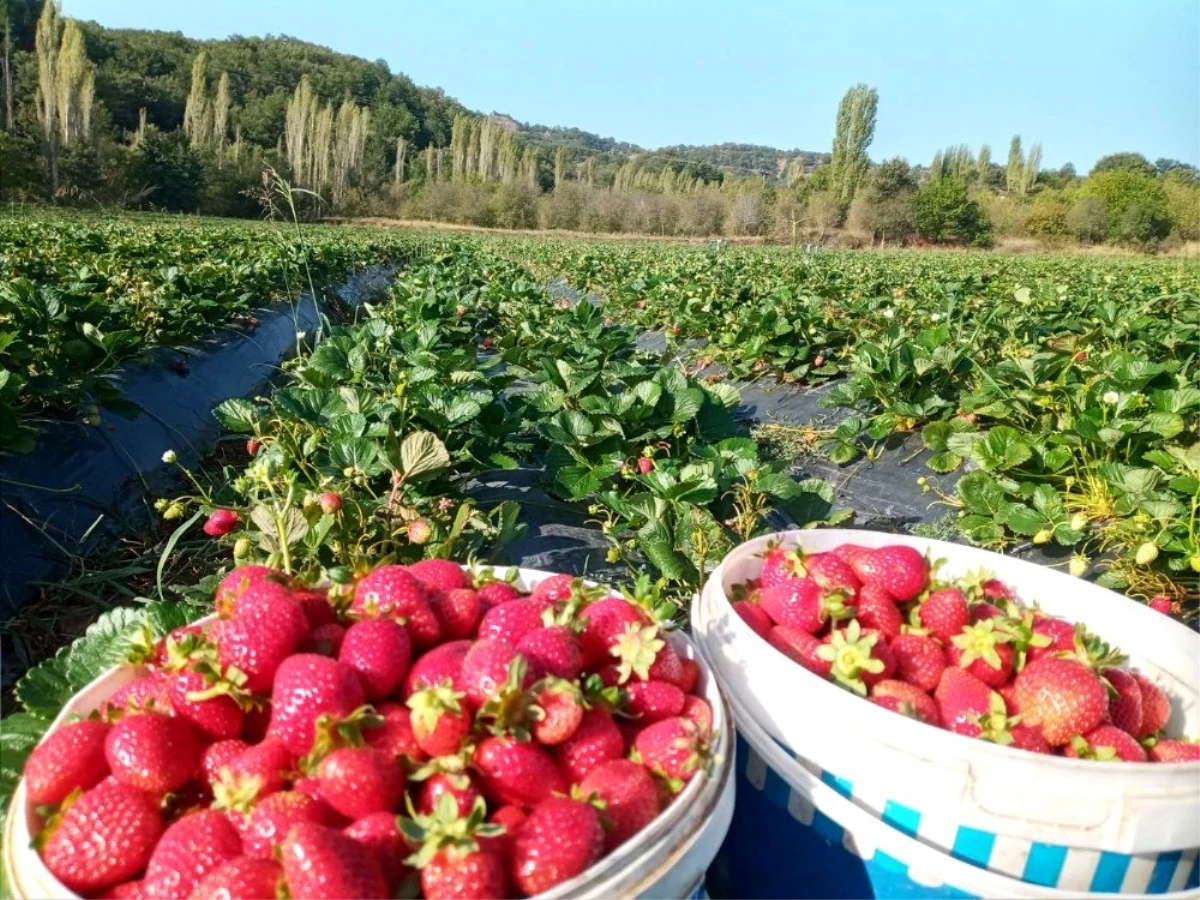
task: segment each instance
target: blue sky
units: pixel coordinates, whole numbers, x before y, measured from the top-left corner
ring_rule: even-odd
[[[925,163],[940,146],[990,143],[994,158],[1004,156],[1012,133],[1043,144],[1045,167],[1071,162],[1082,172],[1105,153],[1124,150],[1200,163],[1200,5],[1194,0],[951,0],[824,2],[793,0],[591,0],[339,0],[62,0],[66,14],[111,26],[175,30],[194,37],[283,33],[371,59],[382,59],[420,84],[438,86],[474,110],[506,112],[523,121],[576,127],[650,147],[730,141],[814,150],[829,149],[838,99],[849,85],[861,81],[877,87],[880,97],[873,159],[901,155]]]

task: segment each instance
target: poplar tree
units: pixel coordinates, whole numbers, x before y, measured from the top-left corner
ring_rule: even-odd
[[[929,175],[932,180],[940,179],[944,175],[945,167],[943,152],[939,149],[935,154],[931,162]]]
[[[565,175],[567,156],[566,148],[561,146],[556,149],[554,160],[554,186],[556,190],[565,180]]]
[[[212,104],[212,134],[211,143],[213,148],[220,154],[224,147],[227,139],[228,117],[230,105],[229,80],[227,72],[223,72],[219,80],[215,99]]]
[[[35,36],[35,52],[38,64],[38,87],[35,100],[39,120],[42,124],[52,191],[56,192],[58,185],[58,109],[56,79],[57,59],[61,25],[56,4],[51,0],[44,4],[37,26]]]
[[[405,179],[405,166],[408,143],[405,138],[402,136],[397,138],[396,149],[396,155],[394,169],[394,183],[397,185],[403,184]]]
[[[866,152],[873,139],[876,122],[878,92],[864,84],[858,84],[849,89],[840,102],[837,117],[837,123],[831,158],[831,185],[837,202],[847,206],[865,177],[870,164]]]
[[[1029,193],[1036,181],[1040,166],[1042,154],[1042,149],[1040,143],[1031,146],[1027,157],[1022,168],[1020,193],[1024,195]]]
[[[193,60],[191,76],[191,86],[186,102],[183,123],[183,130],[193,148],[199,148],[207,143],[211,131],[212,109],[207,95],[206,74],[207,52],[201,51]]]
[[[1019,194],[1024,193],[1021,189],[1025,164],[1020,135],[1014,135],[1010,143],[1006,172],[1006,191],[1011,194]]]
[[[976,163],[976,178],[980,183],[986,187],[990,179],[991,165],[991,153],[989,144],[985,144],[981,146]]]

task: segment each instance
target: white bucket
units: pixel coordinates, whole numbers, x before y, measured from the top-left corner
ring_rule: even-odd
[[[540,896],[546,900],[565,898],[637,897],[652,900],[689,900],[703,896],[704,876],[728,829],[734,806],[733,756],[734,752],[732,717],[709,667],[687,636],[676,631],[666,635],[681,656],[696,660],[701,669],[697,690],[712,707],[715,761],[709,775],[694,778],[675,799],[645,830],[583,873]],[[41,818],[27,797],[23,780],[13,794],[4,831],[4,865],[14,900],[76,897],[50,873],[30,843],[41,826]],[[55,729],[75,715],[87,715],[140,673],[136,666],[124,666],[111,669],[83,689],[65,706],[50,728]],[[554,573],[528,569],[517,569],[516,585],[526,592]],[[497,566],[492,572],[502,578],[512,570]]]
[[[759,575],[768,537],[739,546],[712,575],[693,609],[693,630],[731,702],[804,763],[813,776],[834,784],[861,807],[934,848],[1016,878],[1075,891],[1141,892],[1146,891],[1163,865],[1191,866],[1200,846],[1200,763],[1140,765],[1042,756],[960,736],[922,724],[863,701],[796,665],[753,632],[732,609],[727,597],[733,586]],[[869,546],[903,543],[947,561],[941,571],[956,576],[981,567],[994,572],[1026,602],[1036,601],[1047,612],[1086,623],[1129,653],[1132,665],[1163,687],[1174,700],[1170,728],[1191,734],[1200,730],[1200,638],[1188,628],[1128,599],[1053,570],[983,551],[944,542],[865,531],[829,529],[786,533],[774,537],[814,552],[848,542]]]

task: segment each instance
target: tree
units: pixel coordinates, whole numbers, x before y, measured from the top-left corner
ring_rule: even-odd
[[[554,160],[554,183],[555,189],[562,185],[565,179],[567,152],[565,146],[561,146],[556,149]]]
[[[1095,175],[1106,172],[1123,170],[1150,176],[1156,174],[1154,168],[1143,155],[1133,152],[1121,152],[1102,157],[1093,167],[1089,175]]]
[[[976,162],[976,170],[974,174],[974,180],[986,188],[990,184],[992,163],[991,162],[991,151],[988,143],[981,146]]]
[[[990,239],[990,226],[978,204],[969,197],[966,185],[959,179],[947,176],[942,178],[925,182],[916,193],[914,200],[914,224],[921,237],[936,243],[957,243],[986,245]]]
[[[43,128],[51,191],[56,193],[58,185],[58,93],[56,81],[57,59],[61,25],[56,4],[52,2],[46,2],[39,18],[36,32],[35,45],[38,68],[38,86],[36,96],[36,105],[38,118]]]
[[[1022,193],[1021,188],[1025,164],[1020,135],[1014,135],[1011,140],[1006,169],[1005,188],[1008,193],[1018,195]]]
[[[1106,169],[1087,178],[1081,189],[1082,196],[1097,197],[1104,201],[1108,216],[1107,235],[1110,240],[1142,247],[1151,246],[1169,233],[1171,224],[1167,193],[1163,181],[1136,168],[1121,167]]]
[[[1041,143],[1032,145],[1022,167],[1019,194],[1024,195],[1029,193],[1037,179],[1042,155]]]
[[[876,90],[860,83],[849,89],[843,97],[839,105],[830,166],[834,198],[843,208],[849,205],[868,171],[869,161],[866,152],[873,139],[875,129],[878,95]]]
[[[191,88],[187,98],[182,129],[194,149],[204,146],[211,131],[212,110],[207,94],[206,74],[207,52],[200,51],[193,61],[191,73]]]
[[[1028,234],[1039,237],[1053,239],[1063,239],[1069,235],[1068,215],[1073,204],[1073,198],[1062,190],[1048,189],[1038,193],[1030,206],[1025,228]]]
[[[823,242],[829,231],[835,228],[840,224],[842,217],[842,211],[841,206],[834,194],[828,191],[823,191],[812,194],[806,205],[806,218],[810,225],[818,231],[818,239]]]
[[[173,211],[195,211],[204,187],[204,168],[200,157],[180,131],[164,133],[154,128],[149,128],[131,163],[130,176],[133,186],[145,189],[149,203],[155,207]]]
[[[917,182],[912,170],[906,160],[898,157],[884,161],[872,170],[868,179],[868,192],[875,199],[886,199],[917,190]]]
[[[1104,200],[1099,197],[1082,197],[1073,205],[1067,214],[1065,223],[1070,232],[1083,243],[1102,243],[1107,233],[1108,216]]]
[[[1177,169],[1172,169],[1162,183],[1167,195],[1168,210],[1173,231],[1183,240],[1192,241],[1200,239],[1200,184],[1176,177]]]

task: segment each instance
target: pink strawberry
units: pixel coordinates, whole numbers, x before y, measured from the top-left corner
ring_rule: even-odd
[[[638,472],[642,475],[648,475],[654,468],[654,462],[651,458],[643,456],[638,458],[637,463]]]
[[[1176,605],[1170,598],[1163,595],[1158,595],[1151,598],[1148,602],[1149,607],[1154,610],[1165,615],[1172,615],[1176,609]]]
[[[507,680],[514,666],[526,668],[524,658],[520,656],[511,644],[497,639],[484,639],[475,642],[463,659],[461,676],[466,696],[466,702],[469,709],[476,710],[495,697]],[[530,671],[525,671],[521,686],[528,688],[535,679]]]
[[[224,863],[209,873],[195,885],[189,900],[255,900],[280,896],[280,890],[283,880],[283,870],[274,860],[256,859],[246,856],[240,856]]]
[[[901,612],[885,589],[875,584],[863,585],[858,591],[855,601],[855,617],[863,628],[878,631],[889,641],[900,633],[903,623]]]
[[[830,674],[839,684],[863,696],[876,682],[890,678],[895,670],[895,660],[886,642],[878,632],[864,632],[856,620],[852,620],[846,628],[832,631],[823,646],[817,649],[817,657],[830,664]]]
[[[596,798],[604,802],[603,817],[606,822],[605,839],[606,852],[610,852],[638,833],[657,817],[660,807],[657,787],[645,768],[625,759],[617,759],[598,765],[579,783],[580,795],[586,799]]]
[[[205,782],[210,784],[217,780],[222,769],[227,768],[232,761],[250,746],[245,742],[237,738],[217,741],[207,746],[201,754],[199,769],[200,776]]]
[[[815,580],[808,578],[797,578],[761,591],[759,597],[759,604],[770,616],[776,624],[813,634],[817,633],[830,621],[839,621],[850,618],[854,607],[846,605],[849,599],[838,593],[825,593]]]
[[[1028,664],[1014,680],[1016,699],[1020,706],[1023,724],[1040,728],[1048,743],[1054,746],[1064,746],[1077,734],[1087,734],[1100,725],[1108,709],[1107,693],[1098,676],[1086,666],[1074,660],[1045,657]]]
[[[247,608],[246,600],[253,595],[248,591],[238,602],[234,618],[222,622],[217,640],[219,661],[224,670],[232,666],[246,675],[244,688],[253,693],[262,694],[270,691],[276,672],[282,662],[293,653],[308,632],[307,620],[301,610],[285,591],[282,599],[272,600],[264,592],[255,595],[255,602]],[[262,588],[275,585],[263,584]]]
[[[167,900],[178,897],[187,897],[198,881],[223,864],[242,854],[242,841],[237,831],[225,815],[212,810],[201,810],[189,814],[175,821],[166,829],[150,857],[142,886],[142,896],[148,900]]]
[[[299,607],[292,594],[285,585],[276,580],[269,578],[247,585],[237,598],[232,608],[232,617],[243,615],[269,615],[285,604]]]
[[[852,599],[862,585],[862,583],[850,565],[833,553],[817,553],[812,555],[802,556],[796,570],[797,575],[811,578],[826,592],[835,592]]]
[[[277,847],[297,824],[304,822],[315,824],[324,824],[326,819],[325,804],[320,800],[298,790],[288,790],[274,793],[264,798],[254,806],[242,828],[242,839],[245,853],[253,858],[266,859],[273,858]]]
[[[656,680],[670,683],[682,689],[685,673],[682,659],[669,640],[664,639],[663,643],[648,671],[647,680]]]
[[[563,626],[550,626],[533,629],[522,636],[515,648],[529,663],[532,667],[549,675],[571,681],[578,680],[582,671],[582,652],[576,639],[569,629]]]
[[[582,721],[584,714],[583,698],[579,689],[573,682],[555,678],[547,678],[533,688],[537,692],[534,700],[537,716],[532,729],[534,739],[544,746],[560,745],[575,733]]]
[[[569,574],[556,574],[540,582],[533,590],[530,595],[534,599],[547,601],[553,604],[557,604],[570,598],[578,578]]]
[[[553,760],[543,749],[532,743],[522,743],[511,737],[485,737],[477,746],[472,758],[473,765],[480,775],[484,792],[493,801],[530,807],[556,793],[564,793],[567,787]]]
[[[433,612],[439,623],[443,640],[449,640],[469,638],[474,634],[484,612],[478,593],[473,588],[459,588],[454,590],[436,592],[431,596],[430,603]]]
[[[216,509],[208,517],[203,527],[203,531],[209,536],[216,537],[227,535],[236,529],[240,521],[240,516],[236,511],[228,509]]]
[[[514,600],[494,607],[484,614],[478,628],[477,640],[492,639],[500,640],[515,646],[522,637],[529,632],[543,627],[543,612],[551,607],[547,601],[531,597]]]
[[[1188,741],[1169,739],[1157,740],[1149,749],[1149,759],[1159,763],[1182,762],[1191,762],[1200,761],[1200,744]]]
[[[356,583],[350,610],[352,616],[359,618],[380,617],[404,620],[414,647],[419,649],[436,645],[441,639],[440,627],[429,605],[427,586],[406,567],[388,564],[379,566]]]
[[[155,798],[141,790],[110,778],[91,788],[66,809],[58,826],[49,837],[42,850],[42,858],[50,872],[69,889],[80,894],[90,894],[129,880],[139,873],[147,863],[163,831],[162,821]]]
[[[397,816],[387,812],[379,812],[362,817],[343,829],[343,833],[368,849],[378,865],[390,892],[394,896],[396,889],[411,870],[404,862],[409,853],[407,843],[397,824]]]
[[[161,795],[182,787],[195,773],[200,752],[192,728],[184,719],[149,713],[129,715],[114,724],[106,736],[105,753],[109,768],[117,780],[151,794]]]
[[[651,772],[668,780],[676,790],[692,778],[701,769],[707,750],[702,732],[695,723],[685,718],[670,718],[651,724],[639,732],[633,744],[634,760]]]
[[[686,696],[679,688],[672,684],[662,681],[651,680],[631,682],[626,687],[628,702],[627,711],[644,723],[648,723],[682,715]]]
[[[969,623],[970,619],[966,597],[957,587],[945,587],[930,593],[916,609],[922,627],[941,640],[948,647],[951,641],[960,634]]]
[[[287,884],[292,896],[321,900],[336,900],[340,898],[357,898],[361,900],[387,900],[390,896],[386,882],[371,851],[354,839],[335,830],[302,821],[293,827],[281,845],[280,856]]]
[[[1046,754],[1053,754],[1053,749],[1045,740],[1040,729],[1018,723],[1009,725],[1012,741],[1010,746],[1030,752]]]
[[[1142,719],[1135,737],[1146,738],[1158,733],[1166,726],[1171,714],[1170,701],[1162,690],[1147,678],[1139,673],[1131,673],[1140,690],[1142,699]]]
[[[1104,679],[1116,694],[1110,695],[1108,703],[1108,717],[1113,725],[1122,730],[1136,736],[1140,733],[1143,715],[1141,690],[1135,677],[1125,670],[1117,668],[1109,668],[1103,674]]]
[[[469,587],[467,573],[459,564],[449,560],[437,559],[423,559],[408,566],[408,572],[415,578],[422,582],[430,592],[448,592]]]
[[[408,669],[411,653],[411,644],[409,635],[405,628],[388,619],[365,619],[351,625],[347,630],[337,658],[358,674],[368,700],[376,700],[392,694],[399,686]]]
[[[411,711],[411,721],[413,737],[423,753],[433,757],[456,754],[471,730],[471,718],[464,702],[466,694],[454,690],[448,680],[441,685],[421,689],[412,694],[406,702]]]
[[[931,725],[940,726],[941,716],[937,703],[924,691],[908,682],[888,679],[877,682],[871,689],[869,700],[885,708]]]
[[[763,556],[763,567],[758,580],[758,585],[761,590],[784,582],[789,579],[798,577],[795,572],[795,564],[799,558],[796,550],[788,550],[777,545],[769,548]]]
[[[1005,632],[996,629],[994,620],[984,620],[965,627],[961,633],[953,638],[948,649],[949,662],[966,670],[990,687],[997,688],[1007,683],[1012,677],[1014,665],[1014,651]]]
[[[647,616],[637,607],[620,597],[610,596],[596,601],[585,607],[579,617],[582,627],[579,637],[585,669],[595,669],[612,659],[611,651],[630,626],[644,627],[649,624]]]
[[[312,654],[296,654],[285,660],[277,671],[272,694],[270,732],[298,756],[308,753],[316,736],[316,722],[320,716],[327,715],[336,721],[347,717],[366,701],[360,680],[353,669],[338,661]]]
[[[486,612],[494,606],[516,599],[521,596],[520,592],[511,584],[501,581],[489,581],[477,587],[477,597],[480,603],[482,612]]]
[[[244,722],[244,713],[232,696],[222,691],[220,683],[206,678],[200,671],[184,670],[170,677],[168,687],[171,704],[177,715],[191,723],[202,735],[211,740],[222,740],[235,738],[241,733]]]
[[[102,781],[110,773],[105,753],[105,743],[110,727],[102,721],[87,719],[68,723],[50,732],[30,754],[25,765],[23,775],[29,801],[35,805],[58,805],[76,788],[87,790]]]
[[[551,797],[535,806],[513,840],[511,865],[512,881],[523,894],[531,896],[547,891],[583,872],[603,855],[606,835],[596,810],[588,804],[565,797]]]
[[[337,748],[324,757],[317,766],[316,775],[320,783],[321,797],[335,810],[352,820],[377,812],[394,812],[399,808],[406,783],[404,772],[396,762],[374,748],[362,746]]]
[[[976,677],[959,668],[951,666],[944,670],[934,696],[938,706],[942,726],[950,731],[970,737],[978,737],[986,730],[985,725],[1002,725],[1007,728],[1007,711],[1002,698]],[[1005,721],[993,723],[989,719],[997,713]]]
[[[748,601],[736,601],[732,605],[735,612],[761,637],[766,638],[774,624],[769,614],[759,604]]]
[[[929,586],[929,561],[916,549],[901,544],[877,548],[865,554],[857,554],[847,562],[863,584],[874,583],[884,588],[894,600],[901,603],[913,600]]]
[[[831,663],[819,656],[817,651],[823,644],[820,639],[806,632],[780,625],[773,627],[767,636],[768,643],[800,665],[823,678],[828,677],[831,669]]]
[[[713,714],[711,706],[703,698],[689,694],[686,698],[681,716],[694,722],[701,730],[703,734],[711,734],[713,726]]]
[[[915,633],[901,633],[890,640],[889,645],[896,660],[896,678],[908,682],[927,692],[936,689],[947,663],[945,654],[939,642],[933,637]]]
[[[462,677],[462,664],[473,643],[468,640],[456,640],[442,644],[429,650],[415,660],[404,680],[401,695],[404,699],[420,688],[438,685],[446,681],[451,681],[456,690],[465,690],[465,683]]]
[[[570,738],[554,748],[554,754],[559,768],[570,783],[578,783],[594,768],[604,762],[624,756],[626,748],[625,740],[609,712],[600,706],[586,711],[580,724]]]

